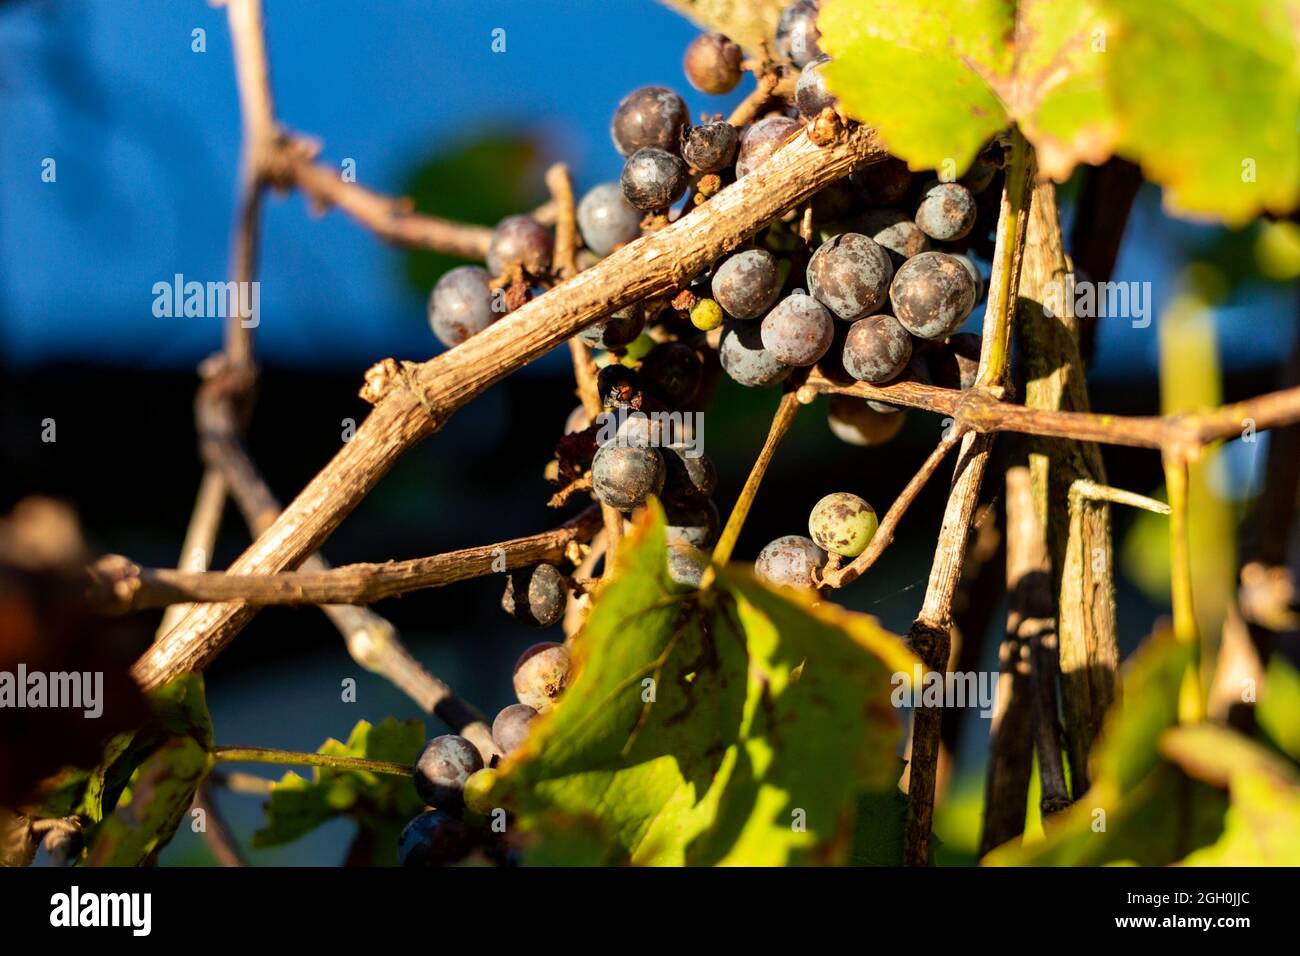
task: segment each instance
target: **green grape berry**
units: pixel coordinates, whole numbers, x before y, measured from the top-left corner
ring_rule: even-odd
[[[711,298],[700,298],[690,312],[690,319],[693,325],[698,329],[705,332],[710,331],[720,326],[724,319],[724,314],[719,304]]]
[[[825,496],[813,507],[809,520],[809,532],[814,542],[823,549],[847,557],[856,557],[864,551],[877,531],[878,523],[877,515],[871,505],[859,496],[849,493],[840,492]]]

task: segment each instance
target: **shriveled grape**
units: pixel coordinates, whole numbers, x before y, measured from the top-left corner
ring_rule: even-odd
[[[691,128],[686,135],[682,150],[682,156],[690,166],[703,173],[717,172],[732,164],[736,157],[740,136],[736,128],[727,122],[714,122]]]

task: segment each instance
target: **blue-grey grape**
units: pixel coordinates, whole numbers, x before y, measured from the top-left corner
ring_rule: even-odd
[[[689,181],[689,171],[684,161],[677,155],[657,147],[643,147],[631,155],[625,162],[620,182],[623,193],[629,203],[638,209],[646,211],[660,209],[670,206],[684,195]]]
[[[856,233],[845,233],[826,240],[815,252],[806,270],[810,293],[839,319],[851,321],[874,312],[885,302],[893,273],[893,265],[888,253],[867,236]]]
[[[445,866],[462,860],[474,847],[475,837],[469,826],[455,816],[442,810],[430,810],[422,813],[411,820],[401,832],[398,843],[398,861],[402,867],[421,868]]]
[[[417,792],[425,802],[440,809],[456,810],[463,805],[463,790],[465,782],[471,774],[483,768],[484,764],[478,749],[466,739],[452,733],[434,738],[427,743],[416,762],[414,770],[414,781]]]
[[[814,586],[811,576],[813,572],[821,569],[827,561],[827,554],[810,538],[800,535],[787,535],[773,540],[761,550],[755,562],[755,573],[761,580],[774,585],[811,590]]]
[[[800,293],[794,293],[782,300],[761,320],[761,339],[764,348],[783,364],[799,367],[813,365],[827,352],[834,338],[834,321],[829,311],[811,296]]]
[[[620,349],[635,340],[641,333],[646,323],[644,308],[640,303],[635,303],[588,327],[578,334],[579,340],[590,347],[597,349]]]
[[[682,156],[692,167],[702,173],[717,172],[732,164],[735,160],[739,143],[739,131],[729,123],[724,121],[709,123],[691,128],[686,135],[682,149]]]
[[[635,240],[640,234],[642,213],[627,200],[619,183],[607,182],[596,186],[587,192],[579,203],[576,211],[577,221],[584,242],[588,249],[600,256],[606,256],[617,247]]]
[[[959,183],[951,182],[934,182],[923,191],[915,216],[917,226],[930,237],[940,241],[952,241],[965,237],[974,226],[977,212],[976,202],[971,192]]]
[[[568,684],[571,660],[567,648],[562,644],[551,642],[543,642],[531,646],[524,652],[514,666],[512,678],[514,691],[520,703],[528,705],[540,713],[549,712]]]
[[[890,297],[895,317],[912,334],[923,339],[942,339],[956,331],[974,308],[976,292],[975,285],[965,265],[953,256],[937,252],[926,252],[911,258],[901,266],[890,288]]]
[[[796,0],[784,9],[778,21],[775,33],[775,46],[778,54],[791,60],[796,66],[802,67],[823,53],[819,45],[820,34],[816,24],[818,9],[816,0]]]
[[[872,384],[882,384],[898,376],[907,365],[912,353],[911,338],[895,317],[885,314],[878,314],[858,320],[851,326],[845,340],[842,361],[844,369],[855,379]]]
[[[754,319],[764,314],[776,300],[781,288],[781,270],[775,257],[766,249],[751,249],[735,253],[724,260],[714,269],[711,285],[713,297],[728,315],[736,319]]]
[[[632,91],[619,104],[611,122],[611,138],[620,154],[627,157],[644,147],[655,147],[666,150],[674,150],[678,148],[683,130],[690,121],[686,104],[678,94],[664,87],[646,86]]]
[[[823,54],[810,61],[802,69],[796,86],[795,103],[802,117],[810,120],[816,117],[826,108],[836,106],[836,99],[827,88],[822,68],[831,61],[830,57]]]
[[[487,328],[497,316],[493,309],[493,291],[490,285],[491,278],[485,270],[474,266],[462,266],[450,270],[441,277],[431,293],[428,303],[428,320],[435,335],[444,346],[453,347]]]
[[[736,164],[736,177],[743,177],[761,165],[780,147],[802,129],[802,123],[792,118],[780,116],[769,116],[752,123],[741,136]]]
[[[726,374],[739,384],[749,387],[765,387],[779,383],[790,374],[792,367],[780,361],[763,347],[758,323],[732,322],[724,327],[718,351],[719,361]]]
[[[683,59],[683,69],[688,81],[695,89],[718,96],[734,89],[743,75],[742,65],[743,53],[739,45],[720,33],[708,33],[697,36],[688,46]]]
[[[635,447],[610,443],[599,448],[595,454],[592,466],[592,481],[593,493],[600,502],[621,511],[628,511],[643,504],[652,495],[658,494],[664,485],[665,468],[662,456],[656,447]]]
[[[493,231],[486,256],[487,266],[493,275],[501,275],[514,266],[519,265],[530,274],[541,275],[550,268],[554,245],[550,231],[528,215],[514,215],[503,219]]]
[[[538,710],[526,704],[516,703],[506,707],[499,712],[492,724],[492,738],[503,755],[508,755],[519,747],[527,738],[532,721],[538,716]]]
[[[568,597],[568,586],[565,577],[551,564],[542,563],[530,567],[515,569],[508,574],[502,601],[503,609],[518,620],[535,627],[548,627],[559,621],[564,616]]]

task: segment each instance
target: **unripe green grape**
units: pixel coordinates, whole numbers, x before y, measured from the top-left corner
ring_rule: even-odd
[[[724,320],[723,308],[712,298],[700,298],[690,312],[690,319],[693,325],[698,329],[705,332],[710,331],[721,326]]]
[[[809,520],[809,531],[814,542],[823,549],[847,557],[856,557],[867,548],[878,527],[878,520],[874,509],[863,498],[850,493],[840,492],[824,496],[812,509]]]

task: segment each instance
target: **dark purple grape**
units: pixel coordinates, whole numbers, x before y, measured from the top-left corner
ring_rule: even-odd
[[[846,337],[842,359],[845,370],[856,379],[871,384],[882,384],[898,376],[906,366],[911,356],[911,338],[895,317],[884,314],[878,314],[861,319],[853,324]]]
[[[666,473],[662,496],[666,503],[680,503],[708,498],[716,488],[717,474],[711,459],[701,453],[693,453],[689,446],[680,444],[665,446],[662,450],[665,463]]]
[[[891,157],[882,161],[874,163],[851,174],[849,180],[867,202],[880,205],[886,205],[898,202],[905,196],[911,187],[912,175],[904,161]]]
[[[635,152],[626,160],[621,177],[621,187],[628,202],[638,209],[647,211],[661,209],[670,206],[684,195],[689,181],[689,171],[684,161],[676,155],[658,147],[643,147]]]
[[[643,504],[652,495],[657,495],[662,489],[665,477],[665,465],[661,454],[657,448],[627,446],[611,443],[599,448],[594,456],[592,468],[592,484],[594,494],[601,503],[622,511],[628,511]]]
[[[775,257],[765,249],[750,249],[731,255],[715,268],[711,285],[713,297],[731,317],[744,320],[757,318],[765,313],[778,298],[782,281],[781,270]]]
[[[975,303],[975,286],[965,265],[953,256],[937,252],[925,252],[910,259],[898,270],[890,289],[890,297],[895,317],[912,334],[923,339],[942,339],[955,332],[970,313]]]
[[[508,614],[533,627],[548,627],[558,622],[564,615],[568,597],[568,587],[566,579],[553,565],[542,563],[535,566],[513,570],[508,574],[506,586],[502,599],[502,607]]]
[[[542,275],[550,268],[554,245],[551,232],[529,215],[515,215],[503,219],[493,231],[486,257],[487,268],[493,275],[500,276],[515,265],[521,265],[529,274]]]
[[[981,337],[973,333],[958,333],[948,337],[942,344],[937,344],[926,353],[926,362],[929,375],[935,384],[944,388],[965,390],[974,386],[977,377],[981,347]]]
[[[684,543],[696,548],[708,548],[715,542],[720,529],[720,517],[716,506],[710,499],[702,499],[698,501],[678,504],[667,504],[665,508],[668,524],[666,532],[668,544]]]
[[[667,551],[667,573],[671,582],[681,587],[692,589],[698,588],[709,563],[708,557],[692,545],[680,542],[669,545]]]
[[[916,212],[915,221],[919,228],[932,238],[941,241],[952,241],[965,237],[974,226],[977,212],[976,202],[971,192],[963,186],[954,182],[935,182],[925,188]]]
[[[992,182],[1002,165],[1000,159],[990,155],[981,154],[964,175],[958,181],[973,194],[978,194],[984,191]]]
[[[620,154],[627,157],[644,147],[654,147],[672,151],[678,148],[683,130],[689,122],[689,114],[685,103],[679,95],[669,89],[658,86],[646,86],[629,93],[620,103],[612,119],[610,130],[613,142]]]
[[[802,129],[802,125],[798,120],[781,116],[769,116],[752,124],[741,136],[736,166],[736,177],[745,176],[763,164],[779,147],[783,145]]]
[[[667,342],[655,346],[641,361],[640,378],[646,388],[663,403],[671,408],[680,408],[690,401],[699,389],[703,375],[703,363],[694,349],[681,342]]]
[[[926,364],[923,359],[923,354],[914,342],[912,356],[903,372],[897,378],[882,384],[889,385],[905,382],[916,382],[928,385],[932,384]],[[902,407],[868,398],[866,403],[869,408],[884,415],[893,415],[904,411]],[[922,348],[929,344],[922,342]]]
[[[817,192],[811,199],[813,217],[816,222],[828,222],[846,218],[861,210],[862,200],[844,179],[830,184]]]
[[[822,568],[828,559],[826,553],[809,538],[801,535],[788,535],[773,540],[761,550],[755,562],[755,574],[761,580],[773,585],[809,590],[814,588],[811,576],[813,572]]]
[[[807,120],[815,119],[826,107],[835,107],[837,102],[826,86],[822,67],[831,61],[830,57],[823,54],[812,60],[802,68],[796,87],[795,102],[800,114]]]
[[[455,816],[441,810],[430,810],[422,813],[411,820],[401,832],[398,843],[398,861],[402,867],[423,868],[446,866],[462,860],[474,848],[475,837],[469,826]]]
[[[640,334],[646,323],[645,313],[641,304],[637,303],[624,308],[578,333],[579,340],[590,347],[597,349],[619,349],[634,341]]]
[[[885,302],[893,273],[893,267],[888,253],[867,236],[855,233],[845,233],[826,240],[811,258],[807,270],[807,278],[811,294],[839,319],[851,321],[874,312]]]
[[[694,127],[687,133],[682,150],[683,158],[695,169],[704,173],[717,172],[732,164],[735,159],[739,142],[739,131],[728,122],[716,122]]]
[[[775,30],[775,45],[778,55],[791,60],[797,66],[802,67],[823,53],[819,44],[820,33],[816,25],[818,8],[816,0],[796,0],[783,10]]]
[[[506,707],[499,712],[492,724],[492,738],[503,755],[508,755],[517,749],[527,738],[532,721],[538,716],[538,711],[532,707],[520,702]]]
[[[683,69],[689,83],[696,89],[706,93],[717,95],[726,94],[735,88],[743,75],[742,65],[743,53],[740,46],[719,32],[698,35],[688,46],[683,59]]]
[[[834,338],[834,321],[829,311],[811,296],[795,292],[777,304],[761,321],[761,340],[765,349],[783,364],[799,367],[808,366],[817,362],[828,350]]]
[[[547,713],[562,693],[568,683],[571,661],[568,649],[562,644],[554,642],[542,642],[533,645],[524,651],[514,666],[512,680],[517,699],[540,713]]]
[[[457,810],[463,805],[464,783],[471,774],[483,768],[483,760],[477,748],[465,738],[454,734],[448,734],[434,738],[428,742],[416,762],[414,769],[414,781],[417,792],[425,802],[440,809]]]
[[[428,320],[435,335],[444,346],[453,347],[487,328],[498,315],[493,309],[493,291],[490,285],[491,278],[485,270],[474,266],[462,266],[450,270],[441,277],[431,293],[428,303]]]
[[[636,372],[619,363],[613,363],[600,369],[597,374],[597,391],[603,406],[609,408],[624,408],[636,404],[642,393],[641,383]]]
[[[627,201],[620,184],[611,182],[599,184],[588,191],[578,205],[576,210],[577,222],[586,246],[599,256],[607,255],[620,245],[630,242],[639,237],[642,213]]]
[[[907,259],[922,252],[928,251],[930,247],[929,237],[900,209],[871,209],[860,218],[859,223],[860,230],[889,252],[895,271]]]
[[[889,413],[883,413],[873,408],[865,401],[852,395],[831,395],[828,411],[828,423],[835,436],[846,443],[861,447],[869,447],[885,443],[894,437],[901,428],[906,416],[898,413],[894,406]]]
[[[791,372],[791,366],[782,363],[762,346],[760,326],[756,323],[734,322],[724,326],[718,352],[719,361],[726,374],[739,384],[749,387],[765,387],[776,384],[785,379]]]

